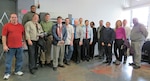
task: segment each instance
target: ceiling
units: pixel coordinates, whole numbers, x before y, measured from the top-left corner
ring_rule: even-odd
[[[131,8],[143,6],[150,5],[150,0],[123,0],[124,2],[124,8]]]

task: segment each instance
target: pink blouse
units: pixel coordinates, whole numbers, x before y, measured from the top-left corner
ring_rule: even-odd
[[[126,36],[125,29],[122,27],[118,28],[117,28],[115,32],[116,39],[121,39],[126,40]]]

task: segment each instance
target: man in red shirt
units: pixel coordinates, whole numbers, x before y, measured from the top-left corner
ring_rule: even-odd
[[[18,23],[18,19],[16,14],[14,13],[10,15],[10,22],[4,25],[3,29],[2,30],[2,37],[3,49],[6,53],[6,69],[5,74],[3,79],[6,80],[8,79],[11,73],[11,69],[13,56],[15,56],[16,60],[15,73],[17,75],[21,75],[19,76],[23,75],[23,72],[21,70],[23,62],[22,54],[23,54],[22,44],[24,33],[24,27],[20,24]]]

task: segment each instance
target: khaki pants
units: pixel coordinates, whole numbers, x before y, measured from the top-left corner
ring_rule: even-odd
[[[65,45],[53,45],[54,54],[53,55],[53,67],[57,67],[59,65],[57,64],[63,65],[64,53],[65,49]],[[59,60],[59,61],[58,62],[58,60]]]
[[[137,66],[141,66],[141,56],[142,46],[144,42],[143,41],[139,41],[137,42],[131,41],[131,46],[133,49],[135,53],[134,52],[133,59],[133,64],[134,62]]]
[[[42,50],[41,54],[40,59],[43,65],[44,63],[45,65],[45,60],[47,64],[49,64],[51,60],[50,55],[51,57],[51,53],[52,41],[52,36],[49,36],[47,41],[46,42],[46,52],[43,52]]]

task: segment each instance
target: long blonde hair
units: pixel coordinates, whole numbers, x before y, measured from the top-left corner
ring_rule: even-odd
[[[122,26],[122,21],[121,20],[117,20],[116,23],[115,30],[120,27]],[[120,25],[118,27],[118,22],[120,22]]]

